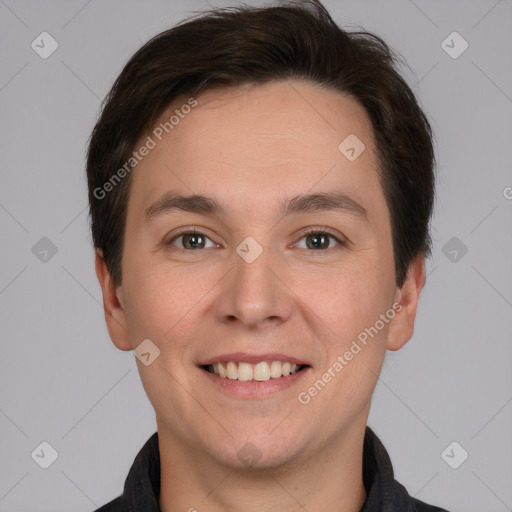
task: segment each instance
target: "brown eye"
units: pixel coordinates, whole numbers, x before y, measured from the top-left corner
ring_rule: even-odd
[[[343,245],[343,243],[336,237],[334,235],[322,230],[311,230],[304,236],[299,240],[306,240],[305,247],[304,245],[300,246],[300,241],[294,245],[303,248],[317,251],[325,250],[337,245]],[[333,239],[335,242],[331,242]]]

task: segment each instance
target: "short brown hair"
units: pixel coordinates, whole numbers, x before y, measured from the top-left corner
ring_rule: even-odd
[[[131,181],[129,172],[122,172],[122,179],[112,183],[112,178],[130,161],[136,142],[176,98],[183,95],[195,96],[208,88],[249,83],[260,84],[289,79],[304,79],[352,97],[364,107],[371,120],[376,141],[380,180],[391,217],[396,283],[401,288],[413,258],[419,255],[429,256],[431,249],[429,225],[434,199],[434,171],[435,161],[430,124],[410,88],[397,70],[397,64],[404,60],[377,35],[364,31],[347,32],[336,24],[319,0],[300,0],[263,8],[240,6],[207,11],[153,37],[130,58],[105,99],[100,117],[91,135],[87,157],[87,169],[92,237],[95,247],[102,249],[107,266],[115,283],[120,285],[122,277],[121,268],[128,195]]]

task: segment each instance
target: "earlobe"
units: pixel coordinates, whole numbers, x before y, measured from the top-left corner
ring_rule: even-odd
[[[415,259],[409,267],[407,276],[405,281],[401,288],[396,290],[395,303],[401,307],[395,307],[396,315],[390,323],[388,335],[387,349],[393,351],[400,349],[412,337],[414,330],[414,325],[419,297],[421,291],[425,283],[425,263],[423,254]]]
[[[122,288],[115,285],[103,256],[101,249],[96,249],[95,256],[95,267],[98,280],[102,290],[105,319],[110,337],[115,346],[121,350],[132,350],[133,348],[129,334],[125,311],[125,305],[122,294]]]

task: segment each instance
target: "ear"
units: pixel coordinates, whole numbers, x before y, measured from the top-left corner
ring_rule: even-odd
[[[133,348],[130,337],[125,312],[124,302],[122,299],[122,286],[116,287],[103,256],[101,249],[96,249],[95,256],[95,265],[97,277],[102,290],[105,319],[110,337],[116,347],[122,350],[132,350]]]
[[[388,333],[387,349],[393,351],[400,349],[412,336],[414,331],[414,325],[419,297],[421,291],[425,283],[425,260],[423,254],[414,260],[409,267],[406,279],[401,288],[396,290],[395,299],[395,304],[399,304],[402,307],[394,306],[396,312],[395,317],[391,320]]]

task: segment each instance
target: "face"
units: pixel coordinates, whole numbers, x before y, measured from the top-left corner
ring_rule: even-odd
[[[342,435],[365,427],[371,397],[387,348],[395,350],[410,338],[420,280],[409,277],[401,291],[396,288],[389,212],[379,180],[372,126],[362,106],[355,100],[306,82],[295,81],[213,90],[202,94],[193,108],[180,109],[188,98],[174,104],[148,133],[156,144],[133,170],[122,262],[123,283],[115,289],[100,259],[96,262],[103,289],[110,335],[119,348],[130,351],[146,339],[161,352],[148,366],[137,360],[143,385],[156,412],[159,429],[181,446],[232,467],[246,465],[249,456],[253,464],[269,467],[307,458],[332,449]],[[182,116],[168,133],[155,129],[170,118],[177,108]],[[177,196],[206,196],[201,200],[179,200]],[[148,140],[145,133],[137,147]]]

